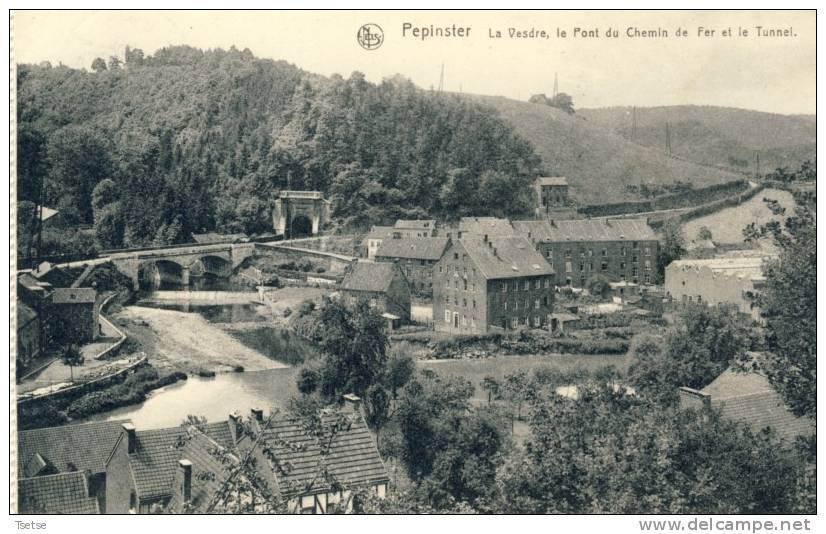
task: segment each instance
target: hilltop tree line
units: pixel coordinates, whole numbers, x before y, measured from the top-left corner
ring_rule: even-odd
[[[280,189],[321,190],[333,201],[333,215],[337,224],[357,230],[400,217],[453,216],[493,212],[511,215],[528,213],[532,202],[530,183],[539,171],[540,160],[531,147],[490,109],[452,96],[420,90],[399,75],[374,85],[356,71],[350,77],[313,75],[285,62],[255,58],[249,50],[201,50],[183,46],[160,49],[152,56],[128,47],[123,58],[95,59],[91,71],[51,65],[21,65],[18,69],[18,199],[59,209],[64,225],[93,224],[97,245],[103,248],[183,241],[191,232],[211,231],[259,233],[271,230],[271,206]]]

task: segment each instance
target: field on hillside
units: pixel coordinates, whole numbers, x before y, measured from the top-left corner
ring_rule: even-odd
[[[691,183],[698,187],[742,179],[742,175],[699,165],[669,157],[662,150],[643,146],[631,142],[604,126],[577,115],[569,115],[561,111],[544,105],[512,100],[501,97],[465,96],[497,109],[502,117],[513,125],[518,134],[531,142],[542,159],[548,174],[568,176],[571,194],[580,205],[641,199],[625,189],[627,184],[651,183],[662,184],[680,181]]]
[[[782,166],[797,168],[804,160],[815,158],[815,124],[810,116],[802,115],[790,116],[740,109],[709,106],[666,106],[664,107],[640,108],[618,107],[577,110],[579,114],[591,122],[642,145],[658,149],[664,146],[666,123],[668,124],[672,151],[675,155],[697,163],[721,166],[739,171],[754,172],[757,154],[760,158],[760,171],[766,172]]]
[[[739,206],[731,207],[703,217],[686,222],[683,226],[684,235],[688,241],[695,239],[700,228],[704,226],[711,230],[713,242],[724,244],[740,243],[744,241],[742,232],[744,227],[753,221],[759,226],[773,220],[783,223],[787,215],[791,214],[795,206],[794,199],[790,193],[775,189],[766,189]],[[773,215],[762,198],[767,198],[775,200],[787,210],[785,215]]]

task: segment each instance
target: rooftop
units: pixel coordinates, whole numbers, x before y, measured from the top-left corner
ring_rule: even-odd
[[[494,279],[549,275],[554,274],[554,270],[534,248],[528,240],[522,237],[487,237],[471,236],[461,240],[462,245],[481,271],[484,277],[488,279]]]
[[[390,226],[373,226],[370,231],[366,236],[365,239],[387,239],[393,236],[395,228]]]
[[[495,217],[461,217],[459,224],[459,231],[463,236],[468,235],[511,236],[515,235],[515,231],[509,220]]]
[[[99,514],[99,508],[97,499],[89,496],[87,474],[82,471],[18,479],[18,513],[25,514]]]
[[[381,245],[376,252],[376,257],[405,258],[415,259],[436,260],[440,259],[449,241],[447,238],[433,237],[427,238],[411,238],[389,239],[383,240]]]
[[[798,417],[792,413],[764,375],[756,372],[739,372],[729,368],[700,392],[710,395],[712,406],[719,408],[725,417],[748,424],[756,431],[769,427],[773,428],[783,440],[792,440],[798,436],[814,433],[814,423],[806,418]]]
[[[434,219],[422,220],[404,220],[400,219],[395,222],[394,228],[399,229],[432,229],[436,227],[436,222]]]
[[[568,184],[567,178],[559,176],[557,177],[541,177],[537,178],[537,183],[541,186],[567,186]]]
[[[121,432],[121,426],[124,421],[101,421],[22,431],[18,431],[18,472],[24,477],[36,476],[46,464],[51,465],[59,472],[88,470],[92,473],[105,472],[105,464]]]
[[[524,235],[537,242],[592,241],[654,241],[658,239],[654,231],[648,224],[646,219],[575,219],[571,220],[514,221],[513,226],[520,235]]]
[[[380,456],[372,435],[360,414],[336,409],[322,414],[322,423],[332,440],[326,457],[322,457],[318,438],[310,436],[298,420],[291,418],[282,418],[271,420],[270,429],[265,431],[264,439],[273,450],[279,461],[278,465],[272,465],[272,473],[282,494],[287,496],[321,490],[329,487],[331,479],[348,486],[371,485],[388,481],[389,477]],[[339,424],[343,427],[333,435],[332,427]],[[322,467],[327,470],[327,478],[321,472]]]
[[[52,303],[57,304],[95,303],[97,294],[96,290],[91,288],[56,288],[52,295]]]
[[[374,262],[364,261],[357,261],[348,268],[341,285],[341,290],[385,292],[392,281],[397,268],[393,263]]]
[[[183,448],[181,446],[187,434],[187,429],[183,427],[168,428],[140,431],[136,431],[136,452],[130,456],[130,464],[137,491],[141,499],[152,499],[170,496],[172,492],[172,484],[178,467],[177,463],[181,456]],[[234,447],[228,421],[207,423],[204,430],[206,435],[222,447]]]
[[[37,318],[37,314],[35,310],[26,304],[20,299],[18,298],[16,302],[17,324],[17,329],[19,330],[33,320]]]
[[[216,454],[225,448],[204,433],[195,432],[187,440],[184,446],[180,450],[179,458],[188,460],[192,463],[191,482],[191,511],[204,512],[215,494],[221,486],[221,481],[225,479],[229,472],[229,466],[223,464]],[[167,506],[167,510],[178,514],[185,507],[179,492],[173,491],[171,499]],[[180,487],[181,479],[181,467],[176,463],[172,480],[175,481],[174,488]]]

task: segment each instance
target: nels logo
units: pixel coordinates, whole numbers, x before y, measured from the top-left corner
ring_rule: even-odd
[[[384,38],[384,34],[382,28],[376,24],[370,23],[361,26],[357,33],[357,40],[361,47],[367,50],[374,50],[378,48],[383,44]]]

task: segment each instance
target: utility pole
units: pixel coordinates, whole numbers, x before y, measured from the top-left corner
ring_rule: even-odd
[[[558,93],[558,75],[555,71],[554,81],[553,92],[553,97],[556,97]]]
[[[672,154],[670,135],[670,131],[669,124],[670,123],[666,122],[666,131],[665,129],[666,137],[666,150],[669,156],[673,155]]]
[[[759,153],[755,152],[756,161],[755,164],[755,180],[759,180],[760,176],[760,162]]]
[[[444,61],[442,61],[441,66],[440,76],[438,88],[438,92],[440,93],[443,91],[444,75]]]
[[[636,107],[632,107],[632,140],[636,140],[636,131],[637,127],[636,114]]]

